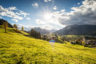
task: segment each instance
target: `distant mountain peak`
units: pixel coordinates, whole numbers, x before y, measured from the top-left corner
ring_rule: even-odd
[[[34,29],[34,30],[41,33],[42,34],[46,34],[50,33],[50,31],[45,29],[43,29],[39,27],[36,27],[32,29]]]

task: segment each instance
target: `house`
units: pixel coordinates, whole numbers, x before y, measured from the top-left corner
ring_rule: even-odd
[[[87,36],[83,38],[83,40],[85,43],[85,45],[89,45],[96,46],[96,37],[92,36]]]

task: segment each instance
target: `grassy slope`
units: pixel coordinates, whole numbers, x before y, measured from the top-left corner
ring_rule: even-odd
[[[54,47],[50,47],[52,46],[50,45],[49,42],[33,38],[27,37],[22,34],[18,33],[15,33],[13,29],[9,29],[8,32],[9,33],[4,33],[4,30],[0,28],[0,64],[95,64],[96,62],[96,48],[86,48],[82,46],[76,45],[67,44],[63,44],[55,43]]]

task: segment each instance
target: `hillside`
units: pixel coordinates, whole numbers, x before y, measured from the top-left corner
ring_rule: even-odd
[[[1,26],[4,22],[9,22],[3,19],[0,19],[0,24]],[[8,27],[12,28],[13,26],[9,23],[8,23]]]
[[[24,34],[18,33],[17,33],[13,30],[15,29],[9,28],[7,33],[4,33],[4,29],[0,28],[0,64],[96,64],[96,48],[89,48],[77,45],[65,44],[64,44],[54,43],[56,44],[52,47],[49,43],[49,42],[33,38],[25,36],[24,37],[25,32]]]
[[[68,26],[62,29],[57,31],[58,32],[54,32],[60,35],[96,35],[96,25],[71,25],[69,26]]]

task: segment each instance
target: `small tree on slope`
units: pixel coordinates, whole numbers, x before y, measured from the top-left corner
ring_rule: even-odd
[[[16,24],[13,25],[16,30],[18,29],[16,28],[18,28]]]
[[[8,22],[3,22],[4,30],[5,28],[5,34],[7,32]]]
[[[22,26],[21,30],[24,31],[24,26]]]

